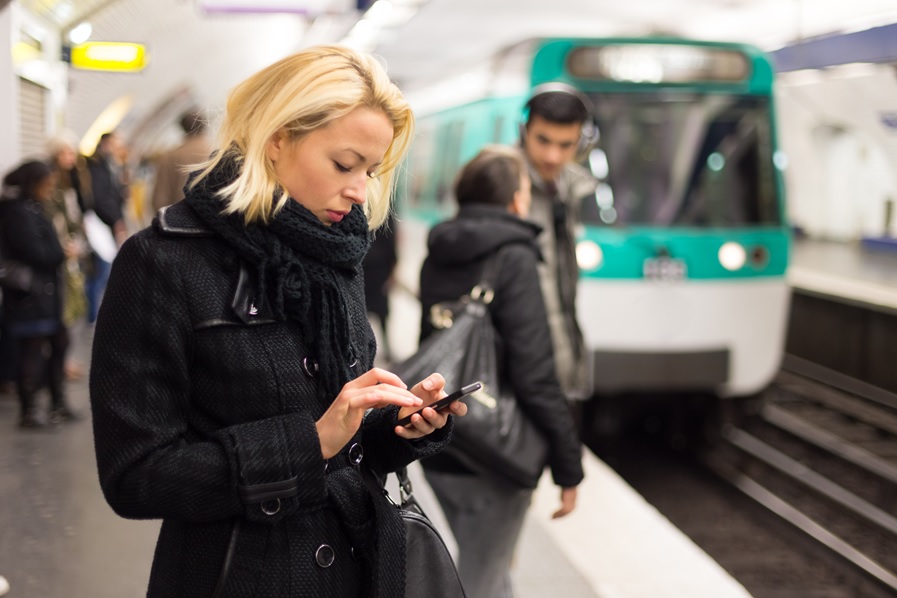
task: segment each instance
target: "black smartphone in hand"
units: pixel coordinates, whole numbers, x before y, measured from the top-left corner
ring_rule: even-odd
[[[428,406],[438,411],[445,408],[454,402],[482,388],[482,383],[476,382],[462,388],[431,404],[426,406],[411,414],[399,420],[396,424],[403,426],[410,424],[412,415],[419,413]]]

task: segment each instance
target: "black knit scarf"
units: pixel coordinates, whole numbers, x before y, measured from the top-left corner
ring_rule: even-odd
[[[358,354],[352,343],[362,342],[351,337],[351,324],[344,295],[349,281],[360,273],[362,261],[370,244],[367,220],[361,207],[356,204],[341,222],[327,226],[306,208],[292,199],[267,223],[245,223],[242,214],[222,215],[225,204],[215,193],[235,180],[242,166],[235,156],[226,156],[215,169],[195,187],[187,191],[186,201],[212,230],[225,239],[258,273],[257,301],[271,303],[268,307],[276,318],[298,324],[318,363],[320,379],[319,397],[327,406],[333,401],[344,384],[355,377],[350,367]]]

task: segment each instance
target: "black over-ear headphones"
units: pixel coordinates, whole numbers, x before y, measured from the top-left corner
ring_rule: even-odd
[[[571,85],[560,82],[548,82],[538,85],[532,89],[528,101],[524,104],[522,119],[520,125],[520,138],[522,142],[526,134],[526,123],[529,118],[529,111],[533,101],[538,96],[549,93],[565,93],[576,98],[582,105],[586,113],[586,117],[582,124],[577,154],[582,154],[590,150],[598,141],[600,133],[595,120],[595,105],[588,96]]]

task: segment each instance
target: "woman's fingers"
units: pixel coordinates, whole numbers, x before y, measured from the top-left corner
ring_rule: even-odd
[[[440,373],[432,373],[413,387],[410,391],[414,394],[421,397],[428,404],[444,396],[445,379]]]
[[[373,368],[360,376],[349,382],[344,386],[347,388],[360,388],[368,386],[373,386],[379,384],[385,384],[404,389],[407,389],[407,385],[395,374],[381,368]]]
[[[350,390],[349,399],[349,408],[365,410],[369,408],[378,408],[393,405],[417,409],[423,404],[423,400],[404,389],[386,383]]]

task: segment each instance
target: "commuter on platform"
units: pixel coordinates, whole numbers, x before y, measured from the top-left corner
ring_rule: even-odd
[[[456,218],[438,225],[431,231],[428,241],[429,253],[423,265],[420,280],[422,307],[421,341],[434,331],[427,315],[435,303],[454,300],[467,293],[479,282],[485,261],[499,249],[505,248],[489,309],[498,337],[499,371],[506,372],[506,381],[525,414],[531,417],[550,442],[550,467],[555,481],[561,488],[561,505],[554,517],[568,515],[575,507],[577,488],[583,477],[580,443],[574,429],[574,422],[555,373],[550,334],[537,269],[540,253],[537,243],[539,227],[525,220],[530,208],[530,178],[518,149],[488,146],[463,167],[454,189],[459,208]],[[502,479],[470,471],[446,452],[422,461],[426,476],[443,509],[459,546],[459,573],[469,598],[508,598],[512,595],[509,571],[513,554],[534,489],[514,486]]]
[[[187,169],[191,166],[205,161],[209,159],[212,148],[206,133],[207,127],[202,113],[198,111],[189,111],[180,118],[180,125],[184,132],[184,140],[180,145],[160,155],[156,161],[155,180],[153,185],[152,202],[155,211],[181,200],[184,196],[184,188],[187,181]]]
[[[38,415],[36,400],[44,379],[49,387],[51,398],[48,420],[54,424],[74,418],[65,400],[64,364],[69,342],[68,332],[62,321],[61,267],[71,249],[62,247],[42,204],[51,201],[55,185],[54,173],[45,162],[28,160],[4,176],[0,206],[0,252],[5,258],[27,265],[32,271],[32,291],[5,290],[3,301],[3,314],[7,329],[17,341],[17,390],[20,402],[19,426],[26,429],[41,427],[47,422]]]
[[[86,284],[86,289],[88,300],[88,323],[95,323],[100,303],[116,249],[127,237],[127,230],[122,210],[128,193],[122,177],[122,168],[119,162],[122,145],[117,133],[111,132],[102,135],[93,156],[88,159],[92,193],[92,205],[88,206],[108,230],[100,226],[92,228],[87,222],[87,233],[94,252],[94,256],[91,275]]]
[[[438,451],[450,435],[449,413],[463,415],[467,408],[458,402],[448,413],[426,409],[407,427],[396,426],[397,419],[443,396],[444,379],[436,373],[406,386],[394,373],[372,368],[376,345],[365,311],[361,265],[369,244],[369,226],[379,226],[388,216],[394,172],[408,150],[413,130],[413,112],[380,63],[371,56],[338,46],[319,46],[286,57],[245,80],[230,93],[215,154],[191,179],[185,200],[160,211],[152,226],[129,238],[116,258],[95,331],[90,390],[100,482],[109,504],[123,517],[164,519],[149,582],[148,596],[259,596],[402,598],[404,591],[405,530],[399,514],[370,473],[381,476]]]
[[[374,234],[371,245],[363,263],[365,279],[365,292],[367,313],[376,317],[376,324],[380,330],[380,339],[378,357],[382,359],[384,363],[389,363],[392,358],[388,330],[389,304],[389,291],[397,261],[396,227],[397,223],[396,219],[391,215],[386,224]]]
[[[47,214],[67,255],[62,274],[63,286],[61,290],[63,297],[62,322],[68,330],[86,317],[88,306],[85,283],[86,276],[92,272],[93,256],[84,231],[82,206],[89,204],[89,175],[85,162],[77,152],[77,140],[72,133],[64,132],[48,140],[47,146],[51,167],[54,171],[56,184],[51,200],[44,205]],[[66,378],[79,380],[83,375],[83,366],[69,358],[65,366]]]
[[[536,90],[526,105],[526,121],[521,133],[521,143],[532,179],[532,209],[529,218],[544,228],[539,243],[544,260],[539,267],[543,294],[548,315],[558,377],[565,394],[578,414],[581,401],[590,398],[591,390],[586,349],[576,316],[576,293],[579,273],[575,250],[575,229],[579,222],[579,204],[583,198],[594,194],[598,182],[588,171],[574,161],[583,145],[596,135],[590,101],[577,90],[562,84],[551,83]]]

